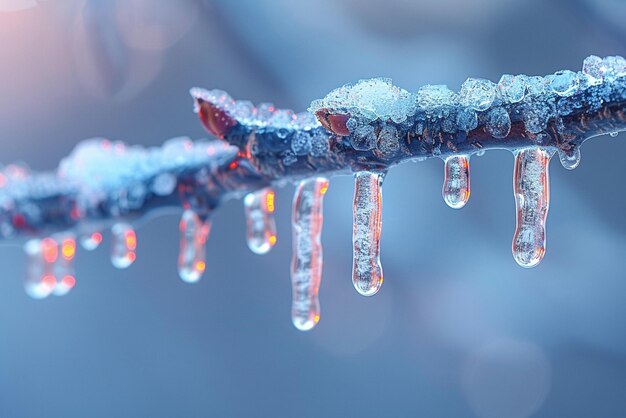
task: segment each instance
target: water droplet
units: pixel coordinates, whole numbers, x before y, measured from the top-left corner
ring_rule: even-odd
[[[211,225],[208,217],[203,221],[192,209],[186,209],[183,213],[179,224],[180,236],[180,242],[178,264],[178,272],[181,279],[186,282],[191,283],[197,282],[202,276],[206,268],[206,250],[205,248]]]
[[[474,129],[478,126],[478,120],[476,112],[472,109],[468,108],[464,108],[458,111],[457,117],[457,121],[456,119],[458,129],[462,131],[468,132]]]
[[[99,232],[94,232],[90,234],[80,235],[79,241],[83,249],[90,251],[97,249],[103,240],[103,235]]]
[[[569,70],[563,70],[555,73],[550,79],[550,89],[558,95],[563,97],[567,97],[575,94],[579,87],[579,81],[578,74]]]
[[[154,194],[161,196],[167,196],[171,194],[174,190],[176,188],[177,180],[174,174],[168,172],[164,172],[156,176],[153,181],[151,185],[151,189]]]
[[[370,150],[375,148],[377,144],[377,138],[373,127],[369,125],[363,125],[355,129],[354,133],[350,136],[350,140],[351,144],[355,150],[361,151],[365,151]]]
[[[559,149],[559,158],[562,165],[565,169],[572,170],[576,168],[580,164],[581,158],[581,154],[580,147],[577,146],[568,152],[565,152]]]
[[[270,188],[266,188],[261,190],[247,194],[244,199],[244,209],[246,221],[246,236],[247,244],[251,251],[257,254],[267,254],[276,243],[277,237],[276,226],[274,217],[275,205],[275,192]]]
[[[486,116],[486,124],[485,128],[493,137],[498,138],[505,138],[509,133],[511,129],[511,120],[509,115],[507,111],[502,107],[495,107],[489,111]]]
[[[123,269],[128,267],[136,260],[136,236],[135,232],[131,226],[125,223],[117,223],[111,228],[112,240],[111,262],[113,266],[119,269]]]
[[[551,155],[547,150],[540,148],[528,148],[516,152],[515,156],[514,179],[514,192],[516,207],[516,226],[512,246],[512,253],[517,263],[521,266],[527,268],[536,266],[542,259],[545,253],[546,243],[546,222],[549,205],[549,179],[548,168]]]
[[[312,146],[311,142],[311,138],[308,132],[298,130],[294,134],[291,139],[291,148],[293,152],[297,155],[306,155],[310,153]]]
[[[371,296],[378,292],[383,282],[383,275],[380,260],[380,239],[382,223],[381,213],[382,209],[382,184],[384,175],[380,173],[362,171],[355,174],[355,189],[353,209],[353,283],[357,291],[364,296]]]
[[[463,84],[459,93],[459,100],[462,105],[473,108],[478,111],[484,111],[490,107],[495,98],[496,91],[495,84],[488,80],[484,79],[468,78]]]
[[[616,131],[614,132],[610,132],[609,135],[614,138],[618,136],[618,132]]]
[[[470,177],[469,156],[453,156],[445,159],[445,175],[442,193],[444,200],[449,207],[456,209],[460,209],[468,202],[470,195]]]
[[[302,331],[311,330],[320,320],[320,307],[318,297],[323,263],[321,237],[323,222],[323,198],[329,183],[327,179],[319,177],[302,181],[298,186],[294,195],[292,219],[293,241],[293,254],[291,268],[292,294],[292,321],[295,327]]]

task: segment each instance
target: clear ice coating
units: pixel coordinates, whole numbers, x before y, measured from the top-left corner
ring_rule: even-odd
[[[129,225],[125,223],[115,223],[111,229],[112,240],[111,257],[111,262],[113,266],[119,269],[123,269],[128,267],[136,260],[136,235],[134,229]]]
[[[517,263],[522,267],[529,268],[536,266],[542,259],[545,253],[546,243],[546,222],[549,206],[549,165],[551,154],[548,150],[536,147],[518,150],[515,154],[514,178],[513,182],[516,207],[516,226],[512,246],[512,253]]]
[[[277,241],[277,237],[276,226],[274,217],[275,205],[275,193],[273,189],[269,188],[265,188],[248,194],[244,197],[244,209],[246,221],[246,238],[247,244],[251,251],[260,255],[265,254],[270,251]]]
[[[186,209],[183,213],[179,224],[180,236],[180,243],[178,263],[178,272],[181,279],[186,282],[191,283],[197,282],[202,276],[206,268],[206,243],[210,230],[211,224],[209,218],[203,219],[191,209]]]
[[[444,200],[448,206],[455,209],[459,209],[465,206],[469,199],[470,195],[470,175],[469,156],[461,155],[463,156],[452,156],[445,159],[445,174],[442,192]]]
[[[380,241],[382,222],[382,185],[384,174],[370,171],[360,171],[355,174],[355,188],[353,208],[353,281],[354,286],[359,293],[365,296],[371,296],[377,293],[383,284],[383,274],[380,259]]]
[[[291,265],[292,299],[292,321],[295,327],[302,331],[311,330],[320,320],[320,308],[318,296],[321,280],[323,260],[321,238],[323,223],[323,198],[328,188],[329,181],[325,178],[319,177],[300,181],[294,196],[292,218],[293,244],[293,253]]]

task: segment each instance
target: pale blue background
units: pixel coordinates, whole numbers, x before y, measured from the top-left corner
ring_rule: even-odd
[[[461,212],[447,208],[440,195],[443,164],[438,160],[393,168],[385,182],[382,251],[386,283],[375,298],[360,298],[351,286],[351,178],[334,178],[326,199],[321,323],[313,332],[301,333],[290,324],[290,186],[277,191],[278,246],[266,257],[255,256],[245,248],[242,202],[229,202],[216,215],[208,247],[206,278],[195,286],[177,279],[177,217],[169,216],[152,220],[138,230],[138,260],[129,270],[117,271],[108,263],[108,237],[99,252],[77,254],[77,287],[66,297],[34,302],[23,293],[24,255],[19,247],[3,247],[0,253],[0,417],[384,417],[624,417],[626,404],[626,195],[623,183],[625,136],[597,138],[584,146],[581,167],[569,173],[554,160],[551,166],[552,201],[548,223],[548,252],[541,266],[528,271],[517,266],[509,252],[515,213],[511,187],[512,155],[496,151],[472,160],[472,198]],[[446,83],[456,90],[467,75],[498,79],[501,72],[543,74],[564,68],[579,69],[585,55],[626,54],[626,3],[622,0],[431,0],[203,1],[141,0],[48,0],[31,9],[4,14],[0,0],[0,159],[5,163],[23,159],[35,170],[51,169],[82,139],[101,135],[135,144],[156,145],[173,136],[204,137],[187,91],[192,85],[225,89],[235,96],[300,110],[342,83],[373,76],[387,76],[406,89],[415,90],[424,83]]]

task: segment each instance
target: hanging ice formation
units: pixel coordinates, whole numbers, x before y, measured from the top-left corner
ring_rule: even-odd
[[[36,298],[65,293],[75,284],[71,262],[76,247],[73,232],[84,249],[94,250],[104,238],[99,232],[111,227],[113,265],[125,269],[135,260],[136,237],[131,222],[153,210],[165,207],[183,207],[178,267],[181,278],[188,283],[198,281],[206,269],[205,244],[209,234],[211,213],[226,199],[243,198],[248,247],[257,254],[265,254],[276,243],[274,187],[289,181],[299,182],[293,206],[292,319],[297,329],[310,330],[320,319],[319,295],[322,266],[322,199],[330,176],[349,173],[355,176],[353,243],[353,284],[362,295],[374,295],[384,282],[380,258],[382,181],[389,168],[400,163],[434,157],[444,159],[443,200],[452,208],[462,208],[470,197],[470,157],[490,149],[508,149],[514,153],[514,194],[517,220],[512,247],[514,258],[522,267],[534,267],[544,258],[549,194],[548,162],[556,152],[564,168],[573,169],[580,163],[580,147],[585,140],[598,135],[615,134],[626,129],[626,61],[623,57],[586,57],[581,72],[559,71],[549,76],[503,75],[498,83],[476,78],[466,80],[457,93],[442,85],[427,85],[412,93],[395,86],[388,79],[378,78],[346,85],[313,102],[307,112],[297,114],[265,103],[256,106],[247,101],[235,101],[224,91],[193,88],[191,92],[202,124],[217,140],[172,139],[159,148],[144,149],[102,139],[84,141],[51,173],[31,173],[23,164],[6,165],[0,174],[0,238],[14,240],[29,238],[24,247],[29,259],[25,285],[28,293]]]

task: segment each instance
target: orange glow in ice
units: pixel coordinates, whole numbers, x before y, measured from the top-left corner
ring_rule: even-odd
[[[125,239],[127,248],[130,250],[135,250],[136,248],[136,236],[133,230],[125,232]]]
[[[101,233],[97,232],[96,232],[91,235],[92,242],[93,241],[98,244],[100,244],[101,243],[103,238]]]
[[[328,189],[328,183],[326,183],[320,190],[320,194],[324,196]]]
[[[270,235],[269,238],[269,242],[271,246],[272,244],[272,246],[276,244],[277,240],[277,239],[276,235]]]
[[[273,213],[275,209],[275,193],[273,192],[268,192],[266,195],[266,204],[267,210],[269,213]]]
[[[65,288],[70,289],[71,289],[75,286],[76,282],[76,280],[73,276],[69,275],[66,276],[65,275],[61,281]]]
[[[67,260],[72,260],[75,254],[76,246],[74,239],[65,239],[62,243],[62,253],[63,257]]]
[[[49,274],[42,276],[42,282],[46,287],[53,288],[56,284],[56,280],[55,276]]]
[[[207,264],[203,261],[198,261],[196,264],[196,270],[201,272],[205,271],[206,265]]]
[[[52,263],[56,261],[58,256],[58,248],[57,243],[54,239],[50,238],[46,238],[41,241],[42,252],[44,260],[48,263]]]

